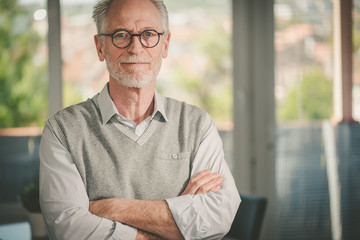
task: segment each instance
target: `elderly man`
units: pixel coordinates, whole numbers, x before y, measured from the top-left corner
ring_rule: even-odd
[[[221,140],[213,122],[207,113],[196,107],[159,95],[155,90],[156,78],[161,66],[162,59],[167,57],[170,38],[167,12],[162,0],[100,0],[94,8],[93,17],[99,33],[94,37],[99,61],[106,61],[109,74],[109,82],[100,93],[87,101],[60,111],[46,121],[41,143],[40,158],[40,198],[42,210],[51,239],[221,239],[229,229],[240,202],[240,198],[228,167],[224,159]]]

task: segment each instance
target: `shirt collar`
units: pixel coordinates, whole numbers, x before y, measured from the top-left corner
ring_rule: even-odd
[[[109,87],[108,83],[107,83],[99,94],[97,99],[102,118],[102,123],[105,124],[115,115],[120,115],[115,105],[110,96],[109,91]],[[165,121],[168,121],[165,110],[165,98],[161,95],[155,90],[155,92],[154,96],[155,100],[154,111],[151,117],[151,120],[154,116],[158,111],[163,117]]]
[[[165,97],[159,94],[155,88],[155,95],[154,93],[155,101],[154,112],[152,116],[152,118],[154,117],[157,112],[159,112],[167,123],[168,119],[166,115],[165,108]]]

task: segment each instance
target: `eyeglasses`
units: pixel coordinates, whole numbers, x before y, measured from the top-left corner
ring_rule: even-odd
[[[156,46],[159,42],[160,38],[160,35],[164,35],[164,31],[163,33],[158,33],[157,31],[153,30],[146,30],[142,32],[139,34],[132,34],[128,31],[124,30],[119,30],[111,34],[100,34],[100,36],[108,36],[112,37],[112,41],[114,45],[118,48],[127,48],[132,42],[133,37],[135,36],[139,37],[140,42],[144,47],[148,48],[152,48]]]

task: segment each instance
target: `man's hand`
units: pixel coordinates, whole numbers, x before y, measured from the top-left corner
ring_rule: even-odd
[[[198,173],[193,177],[190,180],[186,188],[181,195],[189,195],[187,194],[193,195],[206,193],[211,192],[215,192],[221,189],[221,185],[224,180],[218,173],[211,173],[210,170],[206,169]]]

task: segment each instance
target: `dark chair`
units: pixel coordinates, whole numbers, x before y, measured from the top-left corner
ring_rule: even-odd
[[[253,240],[258,240],[260,235],[262,225],[266,210],[267,203],[267,199],[265,197],[251,196],[241,195],[242,200],[239,208],[237,212],[233,223],[228,233],[224,239],[228,239]]]

